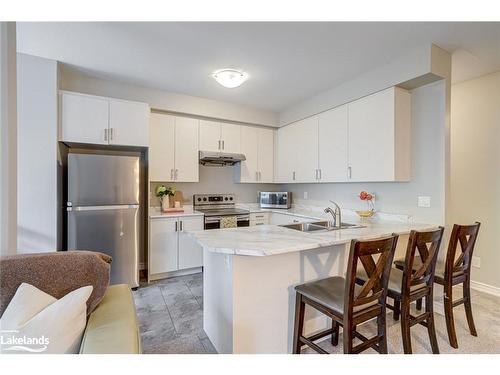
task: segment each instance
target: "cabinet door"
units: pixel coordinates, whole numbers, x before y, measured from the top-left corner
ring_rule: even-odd
[[[176,117],[175,134],[175,172],[174,170],[175,181],[182,182],[199,182],[199,162],[198,147],[199,125],[199,120],[185,117]]]
[[[394,180],[394,88],[388,89],[353,102],[348,105],[349,111],[349,143],[348,147],[350,174],[350,181],[389,181]]]
[[[242,126],[241,129],[241,153],[245,155],[246,160],[240,163],[240,182],[258,182],[258,164],[259,156],[258,152],[259,146],[259,129],[254,127]]]
[[[199,122],[199,149],[202,151],[211,151],[216,152],[220,151],[221,143],[221,127],[220,123],[211,121],[201,120]]]
[[[311,117],[300,121],[295,125],[297,129],[294,138],[293,152],[297,153],[296,166],[296,182],[315,182],[317,181],[318,157],[318,116],[313,116]]]
[[[62,93],[60,97],[61,99],[61,141],[107,145],[109,140],[107,136],[109,115],[108,100],[101,98],[69,93]]]
[[[169,272],[178,270],[178,233],[176,229],[177,218],[163,218],[159,219],[150,219],[150,239],[149,262],[149,274],[155,274]]]
[[[179,255],[179,270],[197,267],[201,267],[203,264],[203,249],[193,238],[183,233],[186,231],[192,231],[203,230],[204,226],[203,221],[203,217],[183,217],[179,218],[181,223],[179,228],[183,229],[179,232],[179,247],[178,251]]]
[[[233,124],[221,123],[221,129],[222,151],[229,153],[241,153],[241,126]]]
[[[294,173],[296,166],[296,160],[298,156],[295,149],[296,135],[296,124],[291,124],[278,129],[277,134],[277,159],[277,182],[286,183],[291,183],[296,182],[294,179]]]
[[[175,117],[169,115],[152,113],[150,121],[150,137],[149,160],[149,175],[151,181],[160,181],[162,182],[173,181],[174,177],[175,133]]]
[[[347,104],[325,112],[319,115],[318,130],[319,158],[319,181],[324,182],[347,182],[348,152],[347,146],[348,142],[348,111]]]
[[[109,106],[110,110],[109,127],[110,134],[109,141],[110,144],[119,145],[149,147],[149,120],[150,110],[148,105],[144,103],[110,100]]]
[[[274,182],[274,131],[271,129],[259,129],[258,146],[258,160],[259,182],[268,183]]]

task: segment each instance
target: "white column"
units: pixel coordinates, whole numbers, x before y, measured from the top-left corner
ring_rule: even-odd
[[[17,137],[16,76],[16,22],[0,22],[0,117],[0,240],[0,255],[16,254],[17,244],[17,162]]]

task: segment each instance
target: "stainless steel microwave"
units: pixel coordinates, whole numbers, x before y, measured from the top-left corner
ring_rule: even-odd
[[[291,207],[292,193],[290,192],[259,192],[259,202],[261,208],[272,208],[287,209]]]

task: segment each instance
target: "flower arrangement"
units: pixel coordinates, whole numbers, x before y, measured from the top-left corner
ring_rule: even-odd
[[[175,188],[169,187],[165,187],[164,185],[160,185],[156,188],[155,195],[158,197],[160,201],[162,210],[165,211],[165,209],[169,207],[169,198],[170,196],[174,196],[176,191]],[[166,203],[164,197],[167,197]]]
[[[360,217],[372,217],[375,212],[374,199],[375,201],[375,195],[371,193],[369,193],[365,191],[360,191],[359,196],[360,200],[365,201],[366,201],[367,205],[367,210],[356,211]]]

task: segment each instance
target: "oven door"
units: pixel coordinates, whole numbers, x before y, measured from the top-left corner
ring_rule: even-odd
[[[220,221],[222,216],[205,216],[204,223],[204,228],[205,230],[214,229],[220,229]],[[249,215],[238,215],[237,218],[237,227],[248,227],[250,224],[250,220]]]

